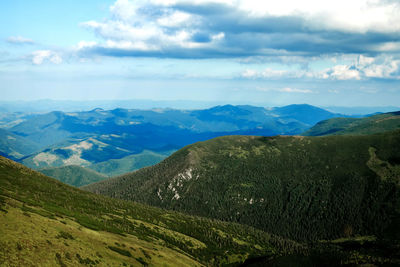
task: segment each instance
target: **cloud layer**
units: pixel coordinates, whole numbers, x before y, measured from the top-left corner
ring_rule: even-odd
[[[308,69],[292,70],[278,70],[269,68],[259,71],[251,69],[247,69],[241,73],[240,77],[247,79],[271,79],[294,78],[326,79],[335,80],[358,80],[370,78],[396,79],[400,79],[400,59],[395,59],[391,56],[387,56],[369,57],[360,55],[349,64],[339,64],[332,67],[317,71]]]
[[[286,56],[296,56],[307,57],[328,54],[364,54],[372,56],[382,53],[400,53],[400,2],[384,0],[322,1],[293,1],[283,0],[279,1],[231,0],[198,1],[160,0],[144,1],[118,0],[110,8],[110,17],[103,21],[86,21],[80,25],[92,31],[100,38],[99,42],[83,42],[78,46],[82,53],[122,57],[208,58],[223,58],[261,56],[267,57]],[[337,68],[336,72],[344,72]]]

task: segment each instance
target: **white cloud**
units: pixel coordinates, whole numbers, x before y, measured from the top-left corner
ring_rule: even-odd
[[[242,72],[241,76],[245,78],[255,78],[259,76],[258,72],[254,70],[248,69],[247,69],[243,72]]]
[[[345,65],[337,65],[333,67],[321,72],[316,75],[326,79],[349,80],[354,79],[359,80],[363,78],[393,78],[398,79],[398,76],[393,76],[399,69],[400,64],[400,60],[396,60],[389,56],[380,56],[376,58],[360,55],[354,62],[353,64]]]
[[[246,69],[241,75],[242,77],[247,78],[273,78],[286,76],[290,76],[292,74],[285,70],[278,70],[270,68],[267,68],[262,71],[258,71],[250,69]]]
[[[377,78],[400,79],[400,59],[394,59],[393,56],[388,56],[384,55],[375,57],[371,57],[360,55],[356,57],[354,55],[351,57],[338,57],[340,60],[353,61],[352,63],[344,64],[338,64],[322,70],[298,69],[285,70],[268,68],[264,70],[260,71],[252,69],[245,69],[240,75],[240,77],[248,79],[282,78],[304,78],[319,79],[342,80],[358,80],[372,78]],[[336,63],[336,60],[329,60],[333,63]]]
[[[337,65],[330,69],[329,77],[334,79],[341,80],[347,80],[354,79],[359,80],[360,78],[360,73],[358,70],[354,69],[351,68],[351,66],[345,65]]]
[[[110,8],[111,13],[114,15],[118,18],[124,20],[128,20],[135,16],[138,8],[140,4],[143,4],[143,1],[137,1],[121,0],[117,0]]]
[[[61,56],[56,52],[49,50],[37,50],[32,53],[32,63],[35,65],[40,65],[44,63],[46,61],[48,61],[55,64],[59,64],[63,61]]]
[[[93,31],[103,40],[93,45],[77,46],[92,52],[110,56],[137,56],[191,58],[243,58],[247,56],[294,57],[312,57],[330,54],[346,54],[372,52],[387,52],[400,51],[400,44],[396,37],[400,32],[400,2],[384,0],[352,0],[322,1],[310,0],[298,1],[288,0],[274,1],[240,0],[117,0],[110,7],[110,16],[107,20],[83,22],[81,25]],[[338,65],[331,74],[321,75],[328,78],[341,79],[358,79],[357,70]],[[267,71],[259,75],[263,77],[276,77],[284,74]],[[296,76],[310,77],[315,74],[297,72]],[[222,14],[216,14],[212,9],[217,10]]]
[[[129,50],[150,51],[161,51],[172,47],[189,48],[205,48],[213,46],[225,38],[225,34],[221,32],[209,35],[209,42],[199,42],[192,40],[197,31],[189,26],[196,23],[196,19],[189,13],[169,9],[161,10],[157,20],[147,16],[145,12],[137,12],[146,3],[142,1],[134,2],[126,0],[119,0],[110,8],[115,18],[104,22],[88,21],[80,24],[82,26],[93,30],[106,41],[101,44],[83,41],[78,44],[78,49],[88,48],[98,46],[104,48]],[[175,30],[170,30],[169,27],[180,27]]]
[[[76,47],[77,50],[79,50],[87,48],[95,47],[98,43],[94,41],[80,41]]]
[[[330,1],[308,0],[299,1],[293,0],[268,1],[250,0],[237,0],[235,4],[239,9],[245,11],[252,16],[299,16],[304,18],[308,21],[307,26],[311,28],[325,28],[364,33],[368,31],[391,32],[400,32],[400,2],[372,0],[340,0]]]
[[[31,39],[20,36],[10,36],[12,37],[9,37],[5,40],[9,43],[18,44],[34,44],[34,41]]]
[[[158,19],[157,18],[157,23],[162,26],[171,27],[177,27],[189,22],[192,17],[189,13],[179,11],[175,11],[171,14],[169,14]]]
[[[258,91],[262,91],[266,92],[271,91],[287,93],[298,93],[305,94],[314,93],[312,90],[308,89],[290,88],[291,87],[277,88],[265,88],[259,87],[255,89]]]
[[[308,89],[304,89],[292,88],[287,87],[285,88],[280,89],[281,92],[294,93],[312,93],[312,91]]]
[[[262,17],[273,16],[297,16],[305,18],[308,22],[308,27],[313,28],[325,28],[364,33],[368,31],[391,32],[400,32],[400,2],[396,1],[374,0],[337,0],[333,1],[305,0],[301,1],[295,0],[266,1],[252,0],[197,0],[193,1],[181,0],[153,0],[152,3],[156,5],[167,6],[171,6],[183,3],[189,3],[194,5],[215,3],[218,4],[224,4],[242,11],[246,12],[248,16]],[[129,0],[118,1],[126,4]]]

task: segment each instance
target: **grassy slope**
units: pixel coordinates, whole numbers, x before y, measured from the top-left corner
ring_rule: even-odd
[[[377,235],[381,237],[398,235],[397,227],[399,223],[400,205],[399,181],[400,177],[400,131],[368,136],[294,137],[265,137],[233,136],[223,137],[187,146],[157,165],[95,184],[83,187],[87,190],[117,198],[137,201],[183,212],[251,225],[260,229],[293,239],[300,240],[333,239],[345,236],[362,235]]]
[[[102,174],[97,172],[90,169],[79,166],[73,165],[68,165],[68,166],[48,168],[37,170],[48,176],[56,179],[64,183],[74,186],[78,187],[103,180],[109,178]]]
[[[311,136],[334,135],[353,134],[372,134],[387,131],[395,130],[400,128],[400,112],[389,112],[391,113],[386,113],[363,118],[335,118],[327,120],[322,121],[318,123],[313,127],[302,135]]]
[[[1,235],[0,263],[11,266],[74,266],[86,264],[105,266],[120,266],[124,263],[137,266],[142,261],[150,263],[155,266],[166,264],[172,266],[200,266],[201,264],[185,254],[153,242],[144,241],[133,236],[124,236],[102,231],[94,231],[80,225],[73,220],[67,217],[52,219],[31,212],[23,211],[24,207],[21,202],[8,199],[7,214],[0,216],[0,222],[2,226]],[[119,248],[129,256],[124,255],[116,252],[108,247]]]
[[[165,265],[194,266],[198,264],[216,265],[242,262],[249,257],[265,255],[273,258],[281,254],[304,250],[303,246],[291,241],[285,240],[255,229],[237,224],[225,223],[163,210],[135,203],[112,199],[76,189],[0,156],[0,221],[2,226],[0,230],[0,265],[33,266],[39,264],[46,266],[53,266],[57,263],[62,266],[75,266],[79,263],[83,264],[116,265],[124,263],[138,266],[143,262],[155,266]]]

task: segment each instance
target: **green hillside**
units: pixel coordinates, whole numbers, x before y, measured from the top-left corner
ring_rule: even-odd
[[[147,150],[145,150],[137,154],[131,155],[118,159],[112,159],[90,165],[87,167],[100,173],[110,176],[114,176],[119,175],[137,170],[141,168],[153,165],[159,162],[164,159],[176,150],[170,150],[158,152]]]
[[[6,155],[6,156],[14,159],[18,159],[35,152],[40,148],[36,144],[25,138],[17,135],[5,129],[0,129],[0,155]]]
[[[32,170],[0,156],[0,266],[7,266],[135,266],[189,266],[238,264],[249,258],[262,256],[272,260],[286,254],[298,253],[307,254],[305,247],[294,242],[276,237],[256,229],[237,224],[227,223],[196,217],[139,204],[109,198],[82,191]]]
[[[336,135],[350,134],[352,135],[371,134],[400,129],[400,112],[391,112],[389,113],[385,113],[363,118],[335,118],[321,121],[314,126],[302,135],[309,136]]]
[[[84,189],[116,198],[137,201],[165,208],[227,221],[250,225],[262,230],[300,241],[308,240],[331,239],[359,235],[373,235],[381,238],[390,237],[399,238],[400,190],[400,131],[366,136],[335,136],[323,137],[279,136],[273,137],[227,136],[187,146],[157,165],[84,187]]]
[[[97,172],[80,166],[72,165],[67,166],[50,168],[48,168],[37,170],[48,176],[56,179],[62,182],[73,186],[78,187],[103,180],[109,178],[102,174]]]

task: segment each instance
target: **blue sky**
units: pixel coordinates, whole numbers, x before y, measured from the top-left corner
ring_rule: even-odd
[[[296,103],[307,103],[322,106],[372,106],[399,105],[400,101],[400,9],[400,2],[395,0],[312,1],[308,0],[299,1],[211,0],[204,1],[160,0],[139,1],[129,0],[106,1],[98,0],[74,1],[24,0],[2,0],[0,4],[0,84],[1,100],[27,100],[48,99],[81,100],[128,99],[185,100],[255,103],[272,106]]]

